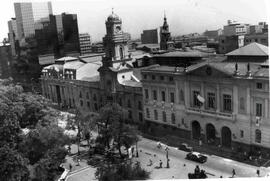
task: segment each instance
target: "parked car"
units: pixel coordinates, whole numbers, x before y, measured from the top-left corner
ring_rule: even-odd
[[[193,148],[188,146],[186,143],[183,143],[179,145],[178,148],[180,150],[187,151],[188,152],[192,152],[193,150]]]
[[[207,156],[204,155],[197,152],[191,152],[186,155],[186,159],[202,163],[205,163],[207,160]]]

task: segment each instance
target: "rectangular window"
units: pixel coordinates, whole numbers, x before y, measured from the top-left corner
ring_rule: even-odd
[[[161,91],[162,99],[162,101],[166,102],[164,101],[166,101],[165,96],[165,91]]]
[[[199,95],[199,91],[193,91],[193,105],[196,107],[200,107],[200,103],[197,97]]]
[[[260,116],[261,118],[262,114],[262,104],[258,103],[256,103],[256,116]]]
[[[128,98],[127,107],[130,108],[131,108],[131,102]]]
[[[155,75],[152,75],[152,80],[155,80]]]
[[[144,75],[144,79],[147,79],[147,75]]]
[[[163,81],[164,80],[164,76],[160,76],[160,80]]]
[[[158,120],[158,114],[157,110],[154,110],[154,119],[157,120]]]
[[[231,112],[232,110],[232,100],[231,95],[224,94],[223,97],[223,110],[226,111]]]
[[[163,122],[164,122],[168,121],[166,119],[166,112],[164,110],[162,113]]]
[[[145,99],[149,99],[148,89],[145,89]]]
[[[91,102],[87,101],[87,107],[90,108],[90,103]]]
[[[262,89],[262,83],[256,83],[256,88],[258,89]]]
[[[139,113],[139,121],[142,122],[143,120],[143,115],[140,111]]]
[[[153,90],[153,100],[157,100],[157,91],[155,90]]]
[[[83,101],[81,99],[80,101],[80,105],[82,108],[83,104]]]
[[[208,98],[208,108],[214,109],[215,107],[215,93],[209,93],[207,94]]]
[[[150,113],[148,108],[146,108],[146,117],[149,118],[150,118]]]
[[[240,137],[243,138],[244,136],[244,131],[242,130],[240,130]]]
[[[169,81],[173,81],[174,80],[172,76],[170,76],[169,79]]]
[[[174,93],[172,91],[170,94],[170,99],[171,103],[174,103],[175,97],[174,98]]]
[[[142,110],[142,102],[140,101],[138,101],[138,109],[141,110]]]
[[[131,119],[132,119],[132,111],[130,110],[128,110],[128,118]]]

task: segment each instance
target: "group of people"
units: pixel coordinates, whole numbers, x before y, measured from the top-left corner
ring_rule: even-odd
[[[207,176],[205,170],[201,170],[198,165],[197,165],[194,170],[194,173],[190,173],[188,174],[188,178],[191,179],[196,178],[203,179],[207,178]]]

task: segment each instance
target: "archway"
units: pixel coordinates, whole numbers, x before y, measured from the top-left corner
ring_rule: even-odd
[[[215,128],[213,124],[210,123],[206,125],[206,138],[208,143],[214,143],[216,138],[216,133]]]
[[[197,140],[200,139],[201,135],[201,127],[198,121],[193,121],[192,124],[192,138]]]
[[[222,145],[226,147],[231,147],[231,139],[232,141],[231,136],[231,132],[230,128],[229,128],[225,126],[224,128],[223,126],[221,131],[222,137]]]

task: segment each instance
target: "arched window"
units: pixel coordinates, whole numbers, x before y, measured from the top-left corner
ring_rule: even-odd
[[[89,93],[87,91],[86,96],[86,98],[89,99]]]
[[[80,91],[79,96],[81,99],[82,97],[82,93]]]
[[[158,114],[157,110],[154,110],[154,119],[157,120],[158,120]]]
[[[175,124],[175,114],[173,112],[171,115],[171,120],[172,124]]]
[[[260,143],[261,143],[261,131],[258,129],[256,129],[255,132],[255,142]]]
[[[120,55],[120,59],[123,59],[124,58],[123,49],[121,46],[119,50]]]
[[[93,99],[95,101],[97,101],[97,98],[95,93]]]
[[[166,112],[164,111],[162,112],[163,122],[164,122],[168,121],[166,119]]]
[[[240,99],[240,108],[241,110],[245,110],[244,98],[242,96]]]

